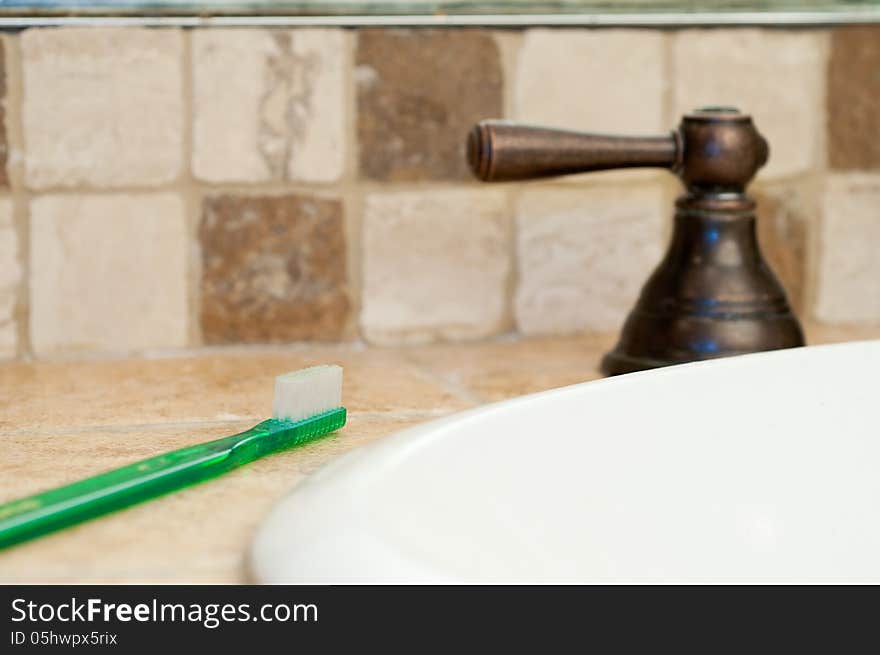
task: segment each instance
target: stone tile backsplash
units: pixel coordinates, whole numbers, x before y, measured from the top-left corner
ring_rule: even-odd
[[[494,117],[576,129],[622,133],[663,133],[677,124],[680,114],[704,104],[733,104],[751,113],[771,144],[771,159],[751,189],[759,207],[759,235],[764,252],[803,318],[833,324],[880,325],[880,33],[880,26],[807,29],[383,29],[225,29],[57,28],[5,33],[0,51],[0,358],[49,357],[232,344],[364,339],[382,345],[526,335],[616,331],[666,246],[677,185],[669,174],[629,171],[519,184],[485,185],[472,180],[465,163],[465,135],[476,119]]]

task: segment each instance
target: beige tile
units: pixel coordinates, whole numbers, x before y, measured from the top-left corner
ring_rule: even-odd
[[[239,181],[293,180],[327,182],[337,180],[343,172],[345,151],[345,70],[348,48],[345,32],[336,29],[271,31],[243,29],[203,29],[193,31],[193,169],[198,178],[212,182]]]
[[[463,339],[485,337],[505,329],[507,280],[510,272],[509,215],[504,192],[492,189],[375,193],[367,196],[363,230],[363,306],[361,324],[367,340],[384,344],[425,342],[438,339]]]
[[[30,269],[30,326],[32,346],[38,355],[91,351],[129,351],[160,347],[178,347],[187,344],[187,231],[183,204],[177,195],[166,193],[134,195],[43,196],[31,202]]]
[[[23,116],[26,180],[30,187],[40,189],[56,186],[92,185],[96,187],[116,187],[132,185],[156,185],[172,181],[180,175],[183,146],[183,124],[182,39],[180,30],[128,28],[27,29],[21,37],[24,92]]]
[[[730,105],[752,115],[759,130],[770,142],[770,160],[759,176],[769,178],[802,173],[819,163],[823,113],[825,66],[827,54],[827,34],[822,31],[788,31],[764,29],[683,30],[676,35],[674,43],[675,94],[674,105],[677,114],[684,114],[702,106]]]
[[[601,332],[619,329],[633,305],[641,288],[661,259],[664,214],[668,213],[662,187],[658,183],[629,186],[624,194],[617,188],[559,189],[555,188],[526,190],[517,202],[517,255],[519,276],[515,301],[516,320],[520,331],[526,334],[567,334],[583,331]]]
[[[359,351],[351,347],[328,347],[293,350],[273,349],[204,355],[189,358],[127,359],[117,361],[12,363],[0,367],[0,395],[8,404],[0,416],[0,434],[19,431],[49,431],[61,428],[244,419],[261,420],[271,413],[274,376],[316,364],[338,363],[345,368],[344,403],[351,412],[441,413],[460,409],[471,404],[408,363],[397,352],[378,350]]]
[[[567,338],[537,338],[475,344],[439,344],[406,350],[407,355],[427,370],[472,395],[475,401],[491,402],[595,379],[602,377],[599,367],[602,356],[614,345],[616,334],[602,334]]]
[[[21,266],[19,262],[19,249],[17,236],[13,221],[13,205],[10,198],[0,198],[0,359],[10,358],[15,356],[17,349],[17,329],[15,317],[15,311],[21,274]]]
[[[653,133],[670,129],[664,111],[664,96],[667,85],[665,59],[665,35],[658,32],[630,30],[579,30],[531,29],[526,32],[519,54],[515,82],[515,120],[565,128],[625,133]]]
[[[343,430],[305,446],[265,457],[216,479],[6,550],[0,558],[0,583],[190,582],[239,583],[248,581],[245,560],[254,532],[274,504],[306,475],[349,450],[415,424],[420,420],[380,416],[359,417],[354,413]],[[244,421],[209,427],[142,428],[114,431],[2,436],[3,445],[12,455],[0,463],[0,502],[68,482],[176,448],[232,434],[250,426]]]
[[[817,295],[814,310],[815,317],[821,321],[832,323],[880,323],[880,259],[877,245],[880,241],[880,175],[840,174],[829,177],[824,195],[820,236],[821,249],[817,275]]]

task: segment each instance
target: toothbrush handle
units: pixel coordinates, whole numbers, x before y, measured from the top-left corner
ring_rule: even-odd
[[[343,406],[296,422],[280,419],[268,419],[241,433],[173,451],[38,494],[0,505],[0,549],[26,540],[163,494],[210,478],[274,452],[306,443],[345,426],[347,411]]]
[[[147,459],[57,488],[0,505],[0,548],[8,546],[166,493],[220,474],[238,464],[231,456],[235,444],[264,432],[259,425],[245,432],[203,444],[184,448]]]

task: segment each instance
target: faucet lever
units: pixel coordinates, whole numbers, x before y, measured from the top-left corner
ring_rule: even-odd
[[[767,142],[758,132],[749,116],[727,107],[707,107],[684,116],[678,129],[665,136],[636,137],[596,134],[522,125],[500,120],[485,120],[475,124],[468,137],[468,161],[475,175],[483,181],[505,181],[530,179],[611,169],[641,167],[667,168],[677,174],[691,192],[742,192],[759,168],[766,163],[769,153]]]
[[[644,167],[674,168],[679,159],[678,140],[674,132],[665,136],[631,137],[588,133],[516,124],[508,121],[489,119],[477,123],[469,134],[467,147],[469,164],[476,177],[483,181],[513,181],[620,168]]]

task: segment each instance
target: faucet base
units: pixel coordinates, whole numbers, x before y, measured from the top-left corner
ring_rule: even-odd
[[[803,333],[797,320],[792,314],[742,319],[731,318],[729,324],[680,325],[681,338],[676,339],[680,346],[673,349],[646,347],[646,342],[637,337],[638,329],[623,335],[616,348],[603,357],[601,369],[605,375],[612,376],[690,362],[770,350],[798,347],[805,345]],[[663,334],[662,327],[652,327],[642,319],[641,325],[659,334]],[[672,332],[680,332],[673,327]]]
[[[636,305],[625,323],[618,344],[602,361],[602,370],[607,376],[689,362],[761,351],[803,346],[805,342],[802,329],[788,302],[783,288],[761,255],[755,232],[754,202],[742,194],[683,195],[676,203],[675,227],[670,247],[664,259],[646,284]]]

